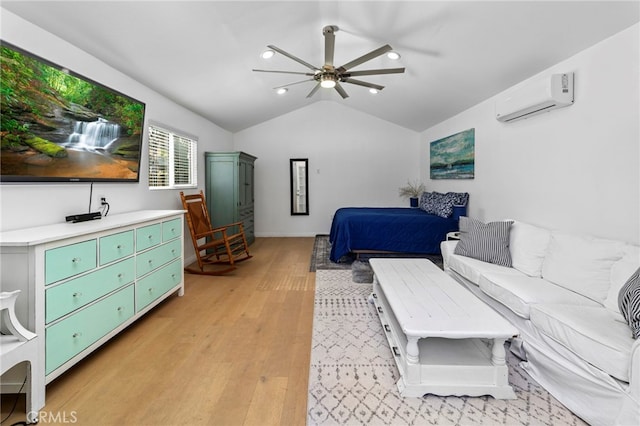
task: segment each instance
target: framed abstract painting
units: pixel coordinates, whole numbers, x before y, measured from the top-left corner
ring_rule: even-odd
[[[430,179],[473,179],[475,166],[475,129],[473,128],[443,138],[430,143]]]

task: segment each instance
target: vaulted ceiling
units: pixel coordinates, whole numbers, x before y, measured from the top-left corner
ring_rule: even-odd
[[[3,1],[1,6],[67,41],[167,97],[233,133],[321,100],[333,101],[413,130],[422,131],[634,24],[640,20],[639,2],[585,1],[552,2],[548,1],[277,1]],[[341,65],[388,43],[402,56],[395,62],[382,55],[353,69],[406,67],[406,73],[357,78],[385,86],[379,94],[372,96],[365,87],[342,84],[350,97],[343,99],[334,89],[321,89],[311,98],[306,97],[314,85],[313,81],[292,85],[286,95],[276,95],[274,87],[302,80],[304,76],[252,72],[253,68],[308,72],[303,65],[279,54],[267,61],[259,56],[269,43],[319,67],[324,63],[324,41],[322,27],[337,24],[335,63]]]

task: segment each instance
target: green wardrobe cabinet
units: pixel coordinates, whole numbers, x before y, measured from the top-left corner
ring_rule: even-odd
[[[254,227],[254,164],[256,157],[243,152],[205,152],[205,193],[208,210],[214,227],[242,221],[248,243],[250,244],[255,240]]]

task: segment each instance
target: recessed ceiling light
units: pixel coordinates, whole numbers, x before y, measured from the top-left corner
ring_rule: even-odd
[[[387,57],[392,60],[397,60],[401,58],[400,54],[394,51],[391,51],[387,53]]]
[[[287,93],[288,89],[289,88],[278,88],[276,91],[277,94],[279,95],[283,95]]]
[[[370,88],[369,91],[371,94],[375,94],[374,95],[379,93],[379,91],[378,90],[374,88]]]
[[[274,56],[275,55],[275,51],[270,49],[268,49],[264,51],[260,55],[262,59],[268,59]]]

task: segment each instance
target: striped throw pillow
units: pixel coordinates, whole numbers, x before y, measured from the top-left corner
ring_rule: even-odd
[[[453,254],[458,254],[491,263],[504,266],[511,267],[512,263],[509,247],[510,235],[510,229],[513,221],[507,221],[493,222],[486,224],[474,219],[462,216],[459,223],[460,235],[460,240],[455,249]]]
[[[627,281],[620,290],[618,301],[620,310],[625,319],[628,323],[631,329],[634,340],[640,338],[640,268],[637,269]]]

